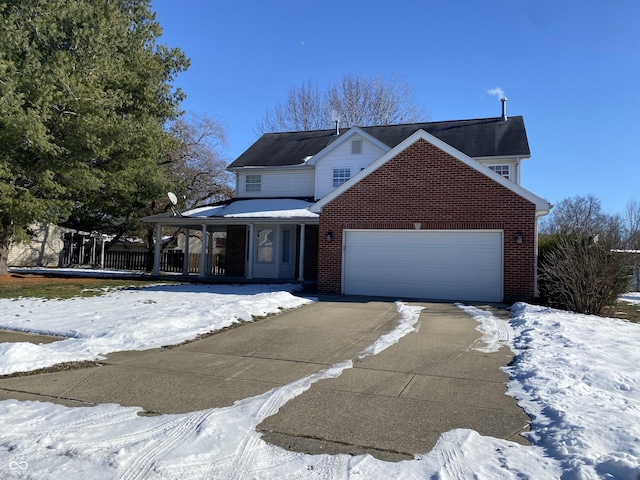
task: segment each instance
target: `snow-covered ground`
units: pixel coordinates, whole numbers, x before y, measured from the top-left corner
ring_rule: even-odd
[[[181,284],[177,285],[161,285],[137,289],[121,289],[106,295],[90,298],[77,297],[65,301],[24,298],[13,300],[0,300],[0,328],[28,332],[64,336],[66,340],[40,345],[25,343],[14,344],[8,343],[0,344],[0,375],[46,367],[59,363],[80,360],[96,360],[111,352],[126,350],[142,350],[181,343],[205,333],[221,329],[241,320],[250,321],[255,316],[261,316],[299,306],[312,301],[292,295],[285,285],[248,285],[242,286]]]
[[[487,479],[545,478],[586,479],[604,478],[638,480],[640,471],[640,325],[619,320],[580,315],[520,303],[515,305],[510,323],[470,306],[459,305],[478,322],[483,338],[471,348],[493,352],[500,344],[508,344],[518,356],[508,371],[510,375],[509,391],[532,418],[529,447],[459,429],[443,434],[434,449],[412,460],[395,463],[380,461],[370,456],[308,455],[287,451],[263,442],[254,427],[320,379],[335,377],[353,365],[346,359],[325,370],[226,408],[154,417],[137,416],[141,409],[116,405],[70,408],[45,402],[0,401],[0,478],[128,478],[243,478],[386,479],[390,478]],[[59,361],[93,358],[113,350],[150,348],[170,342],[177,342],[235,321],[311,302],[294,296],[280,286],[231,287],[182,285],[118,291],[99,297],[54,301],[25,299],[0,301],[0,328],[70,336],[55,347],[39,346],[25,355],[19,353],[27,344],[0,344],[0,367],[3,372],[40,368],[52,355]],[[412,332],[422,308],[398,302],[401,321],[395,330],[377,340],[360,355],[374,355]],[[640,294],[628,294],[623,299],[640,304]]]

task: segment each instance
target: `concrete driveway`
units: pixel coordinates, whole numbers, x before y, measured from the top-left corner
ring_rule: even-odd
[[[512,398],[505,395],[508,376],[499,369],[511,362],[512,354],[506,347],[495,353],[482,353],[468,348],[479,338],[478,323],[457,307],[448,303],[411,303],[423,306],[418,329],[377,355],[358,359],[357,354],[396,326],[399,318],[395,303],[375,299],[340,297],[326,297],[313,304],[253,323],[243,325],[182,346],[137,352],[120,352],[111,354],[97,366],[44,374],[0,379],[0,399],[38,400],[75,405],[117,403],[126,406],[141,406],[149,414],[178,413],[227,406],[238,400],[260,394],[347,359],[353,359],[354,368],[348,369],[338,378],[322,380],[259,425],[265,440],[289,449],[311,453],[369,453],[384,460],[400,460],[428,452],[442,433],[457,428],[473,429],[481,434],[526,443],[520,435],[530,421]],[[17,341],[16,334],[0,332],[0,341]],[[509,314],[503,310],[485,306],[504,316]]]

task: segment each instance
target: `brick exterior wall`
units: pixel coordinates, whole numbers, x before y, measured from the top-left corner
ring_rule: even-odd
[[[244,277],[245,273],[245,255],[246,249],[245,245],[246,241],[246,226],[242,225],[229,225],[227,228],[226,253],[225,260],[225,276],[236,277]]]
[[[320,217],[318,255],[318,289],[320,293],[341,293],[342,251],[342,229],[414,229],[414,223],[422,223],[421,229],[504,229],[504,289],[504,301],[532,300],[535,294],[535,205],[429,143],[421,139],[323,207]],[[523,244],[517,244],[515,240],[516,233],[523,233]],[[325,234],[333,231],[333,242],[327,242]]]

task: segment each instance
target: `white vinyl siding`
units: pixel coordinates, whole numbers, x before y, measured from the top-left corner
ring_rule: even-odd
[[[313,168],[303,169],[302,170],[281,168],[272,170],[261,170],[259,175],[261,179],[260,187],[260,191],[249,191],[246,189],[247,183],[247,177],[259,174],[253,173],[239,172],[237,183],[240,188],[236,193],[238,198],[279,198],[302,197],[313,197],[314,192],[315,172]]]
[[[346,142],[319,160],[316,166],[315,185],[315,200],[323,197],[335,188],[334,183],[334,169],[340,169],[349,168],[351,176],[355,175],[368,165],[381,156],[385,152],[381,148],[362,137],[359,136]],[[362,140],[362,153],[358,154],[352,154],[352,141]]]

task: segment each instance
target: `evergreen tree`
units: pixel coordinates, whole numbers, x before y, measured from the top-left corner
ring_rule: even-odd
[[[165,189],[165,177],[157,165],[176,145],[176,140],[165,127],[167,120],[176,119],[183,94],[171,84],[176,74],[188,67],[188,61],[181,51],[158,43],[161,30],[151,9],[150,0],[79,0],[64,2],[53,0],[5,0],[0,6],[0,274],[6,273],[8,253],[12,240],[25,238],[28,226],[39,221],[62,222],[75,210],[91,211],[96,217],[129,218]]]

